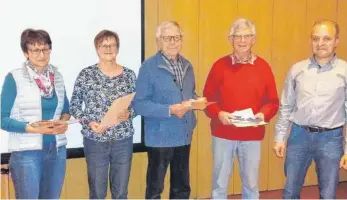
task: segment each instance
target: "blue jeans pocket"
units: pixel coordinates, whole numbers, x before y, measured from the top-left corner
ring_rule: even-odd
[[[291,128],[290,134],[287,141],[287,146],[290,146],[288,145],[299,143],[303,138],[302,139],[302,134],[304,131],[301,127],[295,124],[293,124]]]

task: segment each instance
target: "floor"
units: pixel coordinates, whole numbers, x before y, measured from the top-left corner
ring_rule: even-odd
[[[319,193],[318,186],[307,186],[302,189],[301,195],[301,199],[319,199]],[[261,192],[260,195],[260,199],[281,199],[282,197],[282,191],[284,190],[276,190],[274,191],[269,191]],[[347,182],[341,182],[338,187],[336,199],[347,199]],[[231,195],[227,198],[230,199],[241,199],[241,195]]]

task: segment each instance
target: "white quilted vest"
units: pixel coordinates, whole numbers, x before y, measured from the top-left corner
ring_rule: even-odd
[[[17,95],[13,107],[11,111],[10,117],[19,121],[29,122],[29,123],[37,121],[42,120],[42,116],[41,97],[39,89],[37,85],[33,79],[29,75],[27,69],[23,66],[22,68],[16,69],[11,72],[16,83]],[[42,149],[43,138],[41,134],[23,133],[9,132],[9,144],[8,146],[9,152],[16,151],[34,150],[38,150]],[[58,103],[53,119],[55,120],[59,120],[61,116],[62,111],[64,104],[64,100],[65,90],[63,78],[61,74],[58,71],[56,67],[53,67],[55,74],[54,81],[55,91],[58,99]],[[65,134],[59,134],[55,136],[56,138],[56,146],[59,147],[67,144],[67,140]]]

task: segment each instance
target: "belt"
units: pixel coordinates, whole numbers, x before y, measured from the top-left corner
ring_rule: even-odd
[[[302,128],[309,132],[319,133],[320,132],[330,131],[342,128],[344,126],[341,126],[333,128],[316,127],[304,126],[298,125]]]

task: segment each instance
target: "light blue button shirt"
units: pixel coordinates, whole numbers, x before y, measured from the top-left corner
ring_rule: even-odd
[[[275,128],[275,142],[284,142],[286,138],[290,125],[293,122],[299,125],[316,127],[333,128],[342,126],[346,123],[347,101],[346,103],[347,96],[346,77],[347,63],[335,56],[326,66],[319,66],[313,58],[307,59],[295,64],[289,71],[287,75],[282,93],[278,119]],[[345,152],[347,153],[347,148],[345,148]]]

